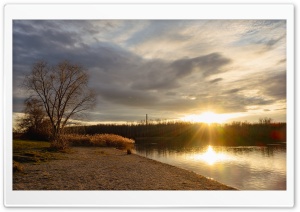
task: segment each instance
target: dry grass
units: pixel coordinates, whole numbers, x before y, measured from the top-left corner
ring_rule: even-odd
[[[14,139],[13,142],[13,151],[15,152],[29,150],[33,150],[49,148],[50,147],[50,143],[45,141],[38,141],[26,140]]]
[[[70,142],[68,143],[72,146],[83,146],[104,147],[115,147],[119,149],[129,149],[133,148],[134,140],[123,137],[118,135],[112,134],[103,134],[87,135],[71,134],[67,134],[63,136],[65,137],[64,138]]]
[[[13,170],[14,174],[16,172],[23,172],[24,168],[23,167],[19,162],[13,161]]]
[[[71,149],[67,148],[59,148],[64,150],[57,151],[53,151],[57,147],[56,143],[45,142],[41,141],[19,140],[13,140],[13,158],[14,162],[13,167],[14,172],[24,171],[20,163],[39,163],[64,158],[64,153],[68,153],[72,151]],[[124,150],[127,150],[127,153],[130,154],[134,144],[134,140],[122,137],[122,136],[111,134],[82,135],[75,134],[67,134],[62,137],[63,141],[64,141],[63,145],[78,146],[103,147],[113,147]],[[99,154],[104,154],[104,152],[99,152]]]
[[[37,163],[44,162],[52,160],[61,159],[64,157],[62,153],[49,151],[50,149],[50,144],[49,142],[41,141],[21,140],[13,140],[13,155],[14,165],[15,167],[15,162],[21,163]],[[18,164],[16,163],[16,169]],[[17,171],[21,171],[19,170],[14,170]]]

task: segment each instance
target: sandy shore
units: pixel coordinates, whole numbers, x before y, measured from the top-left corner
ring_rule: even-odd
[[[72,153],[66,154],[66,158],[62,160],[55,160],[39,164],[24,163],[24,172],[20,173],[15,173],[13,177],[13,189],[16,190],[230,190],[235,189],[215,181],[189,171],[155,161],[135,154],[127,155],[126,152],[111,148],[92,148],[74,147]]]

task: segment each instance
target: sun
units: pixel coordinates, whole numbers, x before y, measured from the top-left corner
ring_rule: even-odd
[[[196,122],[200,122],[209,124],[214,123],[223,123],[228,119],[228,115],[224,114],[217,114],[213,112],[209,111],[206,111],[201,114],[197,115],[193,114],[192,115],[188,115],[182,118],[185,121]]]

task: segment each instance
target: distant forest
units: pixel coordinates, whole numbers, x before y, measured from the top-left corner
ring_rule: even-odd
[[[68,127],[65,129],[65,133],[94,135],[95,134],[115,134],[134,139],[136,143],[149,143],[153,142],[163,144],[173,142],[180,143],[183,145],[193,144],[206,145],[226,145],[230,146],[243,145],[286,145],[286,123],[272,123],[269,121],[261,121],[257,123],[239,122],[235,122],[228,124],[210,124],[200,123],[178,122],[152,123],[147,124],[143,123],[139,124],[125,124],[121,125],[111,124],[101,124],[90,126],[78,126]]]

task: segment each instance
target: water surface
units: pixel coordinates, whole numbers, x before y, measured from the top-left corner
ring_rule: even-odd
[[[224,184],[243,190],[286,190],[286,148],[278,145],[264,147],[254,146],[240,146],[236,147],[216,146],[205,146],[183,147],[178,148],[169,146],[161,146],[155,143],[148,144],[136,144],[136,153],[161,162],[176,166],[202,175],[206,177],[214,179]]]

